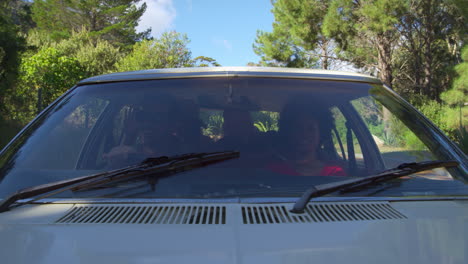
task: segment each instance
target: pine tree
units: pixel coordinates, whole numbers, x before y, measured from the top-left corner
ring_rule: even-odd
[[[124,47],[129,47],[138,40],[144,39],[149,37],[150,29],[143,32],[137,33],[136,28],[141,17],[146,9],[146,4],[136,5],[142,0],[115,0],[111,1],[99,0],[35,0],[32,7],[33,19],[36,24],[38,30],[47,32],[56,40],[70,37],[72,32],[81,30],[84,27],[93,34],[99,36],[117,46]]]
[[[261,56],[263,64],[270,66],[302,67],[311,68],[309,67],[328,69],[330,65],[330,49],[331,43],[330,39],[321,34],[321,27],[324,16],[328,8],[329,0],[278,0],[273,2],[273,12],[275,19],[272,32],[268,32],[258,31],[254,46],[254,50],[257,55]]]

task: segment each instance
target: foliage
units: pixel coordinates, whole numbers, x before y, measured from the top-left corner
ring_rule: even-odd
[[[258,31],[254,46],[254,52],[261,57],[261,62],[262,66],[279,67],[285,67],[308,68],[316,65],[316,59],[309,56],[305,50],[300,47],[295,45],[289,33],[283,29],[277,28],[273,33]]]
[[[408,149],[415,150],[426,150],[427,148],[423,142],[411,131],[409,130],[405,130],[402,137],[403,139],[404,144]]]
[[[417,99],[422,96],[431,100],[440,101],[439,95],[450,87],[454,75],[453,66],[460,61],[460,49],[466,34],[466,17],[462,13],[461,9],[454,5],[455,1],[447,0],[410,0],[407,5],[407,10],[404,15],[400,17],[399,27],[402,40],[399,48],[395,52],[394,68],[399,70],[394,72],[395,78],[393,88],[405,96],[411,101],[419,106],[421,101]]]
[[[192,60],[193,66],[200,67],[207,67],[212,66],[216,67],[221,66],[216,60],[210,57],[202,56],[198,56]]]
[[[441,94],[441,99],[450,105],[456,105],[461,107],[466,102],[468,102],[468,45],[463,48],[462,52],[462,56],[463,62],[455,66],[455,70],[458,76],[454,81],[451,89]]]
[[[22,74],[21,79],[22,85],[19,87],[17,96],[23,100],[22,108],[17,113],[16,119],[22,120],[29,119],[36,113],[40,111],[46,106],[71,87],[79,80],[85,76],[86,71],[76,58],[67,56],[55,48],[49,47],[41,50],[33,56],[24,59],[21,69]],[[37,103],[34,108],[35,102]]]
[[[419,110],[427,117],[437,126],[452,140],[456,143],[467,153],[466,142],[467,138],[465,136],[466,127],[465,127],[468,122],[468,107],[459,108],[461,107],[453,107],[435,102],[429,102],[419,107]]]
[[[455,70],[458,76],[454,81],[451,89],[441,94],[441,97],[443,101],[452,106],[453,113],[458,110],[458,117],[459,115],[458,124],[458,128],[453,132],[453,136],[454,140],[463,151],[468,155],[468,133],[467,129],[468,119],[468,110],[465,104],[468,100],[467,93],[468,95],[468,46],[465,46],[462,51],[462,56],[463,62],[455,66]],[[451,117],[452,120],[457,114],[455,113],[445,114],[445,117]],[[465,18],[467,13],[466,5],[465,8]],[[452,128],[455,122],[451,122]],[[451,120],[448,118],[444,120]]]
[[[12,120],[4,120],[0,115],[0,129],[1,133],[0,142],[0,150],[8,143],[10,139],[14,137],[20,130],[22,128],[21,124]]]
[[[223,129],[224,119],[222,111],[218,111],[208,112],[203,112],[201,117],[203,121],[206,125],[206,127],[203,131],[203,134],[212,138],[217,139],[221,138],[223,135]],[[257,112],[251,112],[251,117],[255,127],[261,132],[278,131],[279,113],[275,112],[265,111],[259,111]]]
[[[320,67],[325,69],[329,69],[328,56],[330,40],[321,34],[321,25],[323,17],[328,7],[329,0],[277,0],[273,1],[273,12],[275,19],[272,32],[258,31],[256,40],[253,47],[256,54],[260,56],[264,65],[273,66],[300,67]]]
[[[24,48],[24,39],[19,34],[19,27],[14,24],[12,13],[8,7],[13,1],[6,1],[1,3],[0,4],[0,114],[5,113],[6,111],[6,101],[10,94],[14,93],[14,88],[16,84],[16,80],[18,75],[18,70],[20,61],[19,54]]]
[[[216,140],[220,139],[223,135],[223,129],[224,119],[222,113],[218,111],[215,112],[207,115],[203,117],[202,115],[202,119],[204,119],[204,123],[206,124],[206,128],[203,129],[203,134],[212,138]]]
[[[459,108],[452,107],[432,101],[429,101],[419,107],[419,111],[427,117],[438,127],[452,140],[456,143],[466,152],[466,140],[465,133],[466,129],[459,124],[467,121],[468,117],[468,109],[464,109],[461,113]],[[425,148],[424,145],[415,134],[406,127],[403,123],[392,116],[389,121],[389,129],[385,130],[382,138],[386,145],[399,147],[402,146],[415,150],[421,150]]]
[[[34,28],[35,25],[32,19],[31,14],[31,1],[27,0],[3,0],[0,6],[7,16],[11,18],[12,22],[16,25],[18,29],[21,34],[27,34],[30,29]]]
[[[404,11],[405,5],[404,0],[384,0],[366,1],[332,0],[330,7],[323,21],[323,31],[326,36],[334,38],[345,53],[345,58],[352,62],[358,67],[373,71],[378,70],[379,76],[385,84],[392,85],[393,78],[392,73],[392,50],[396,47],[398,38],[398,30],[396,26],[398,19]]]
[[[93,35],[101,37],[114,45],[121,47],[128,47],[137,41],[149,37],[150,29],[140,33],[136,33],[136,27],[140,18],[146,10],[146,3],[137,6],[141,0],[123,0],[115,1],[93,0],[35,0],[32,6],[32,17],[39,30],[48,32],[54,41],[69,38],[73,31],[81,30],[85,26]]]
[[[42,44],[42,48],[38,49],[37,51],[31,50],[25,53],[21,67],[21,77],[17,91],[12,96],[9,106],[11,117],[24,123],[28,122],[34,115],[83,78],[114,71],[116,61],[121,57],[121,53],[118,48],[114,47],[107,41],[91,36],[89,31],[84,29],[78,32],[73,32],[70,38],[57,42],[52,41],[44,36],[39,32],[35,32],[29,40],[32,40]]]
[[[50,47],[56,41],[52,40],[52,39],[50,35],[42,31],[38,31],[37,29],[33,29],[28,32],[28,33],[26,37],[26,42],[28,46],[28,51],[26,51],[26,56],[30,54],[34,54],[36,52],[41,48],[46,47]]]
[[[151,40],[144,40],[135,44],[131,52],[117,63],[117,71],[130,71],[146,69],[160,68],[164,68],[187,67],[192,65],[191,53],[187,46],[189,42],[188,38],[185,34],[181,34],[176,32],[166,32],[159,38]]]
[[[458,61],[461,44],[466,40],[467,19],[466,4],[458,0],[367,0],[363,1],[337,0],[322,1],[318,0],[277,0],[272,2],[274,19],[272,32],[258,31],[253,49],[261,57],[261,65],[295,67],[316,67],[320,64],[322,68],[327,68],[329,63],[339,60],[348,61],[361,70],[379,77],[382,81],[402,94],[409,100],[418,104],[417,98],[424,96],[432,100],[439,100],[439,95],[448,88],[453,78],[452,68]],[[338,44],[339,51],[331,49]]]
[[[279,113],[275,112],[265,111],[259,111],[257,112],[253,112],[252,115],[252,119],[254,123],[254,125],[260,132],[277,131],[278,131],[278,129]]]
[[[9,107],[12,113],[11,117],[24,123],[29,121],[35,114],[80,80],[87,77],[117,71],[138,70],[152,68],[159,68],[193,66],[215,66],[219,65],[213,58],[201,56],[192,60],[190,51],[187,47],[188,39],[185,35],[174,32],[165,33],[160,38],[152,40],[144,40],[135,44],[132,52],[125,55],[121,49],[115,47],[105,40],[94,35],[86,29],[73,32],[69,38],[57,42],[38,31],[33,31],[28,39],[31,45],[42,45],[36,50],[32,49],[25,54],[21,68],[22,76],[19,87],[12,97],[11,103]]]
[[[122,56],[120,49],[113,46],[107,41],[100,38],[93,37],[91,33],[85,29],[80,30],[82,31],[73,32],[70,38],[62,41],[50,44],[51,46],[57,49],[61,54],[67,54],[67,56],[74,57],[82,66],[86,72],[85,77],[88,77],[115,71],[115,64]]]
[[[459,147],[465,154],[468,154],[468,130],[464,127],[460,126],[459,129],[456,130],[455,137],[455,142],[457,142]]]
[[[385,131],[383,123],[377,124],[378,125],[374,125],[371,123],[367,123],[368,127],[369,130],[371,134],[377,136],[379,138],[383,139],[385,136]]]
[[[184,34],[173,31],[163,33],[160,37],[150,40],[144,40],[135,44],[131,52],[117,62],[116,67],[117,71],[132,71],[150,69],[165,68],[191,67],[196,66],[201,67],[216,66],[220,66],[215,59],[204,56],[199,56],[193,59],[192,58],[192,54],[188,47],[189,41],[188,37]]]

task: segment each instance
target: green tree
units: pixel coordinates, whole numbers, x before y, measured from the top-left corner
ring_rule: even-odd
[[[18,26],[20,33],[26,34],[31,29],[35,27],[35,24],[32,19],[31,2],[27,0],[6,0],[5,2],[7,5],[1,8],[5,11],[9,13],[13,23]]]
[[[149,37],[150,29],[140,33],[136,33],[136,27],[140,18],[146,10],[146,3],[136,7],[140,0],[116,0],[112,1],[96,0],[35,0],[32,7],[32,16],[34,21],[37,25],[38,30],[47,32],[56,40],[67,38],[71,36],[72,32],[80,30],[84,27],[94,34],[99,36],[115,45],[122,47],[127,47],[139,40],[144,39]]]
[[[30,36],[38,43],[42,43],[42,47],[37,51],[31,50],[25,53],[21,66],[21,77],[17,91],[12,96],[14,102],[16,102],[11,108],[11,112],[14,113],[14,118],[24,123],[29,121],[34,115],[83,78],[115,71],[115,64],[122,56],[120,50],[104,40],[91,36],[90,32],[84,29],[78,32],[73,32],[70,38],[57,42],[51,41],[38,32],[33,33],[34,37]]]
[[[30,48],[24,55],[24,57],[30,57],[37,53],[40,50],[49,47],[56,48],[59,52],[61,54],[76,58],[79,62],[86,70],[86,76],[90,76],[108,73],[115,71],[115,63],[124,55],[120,48],[112,46],[109,42],[91,34],[85,27],[82,30],[73,32],[69,38],[57,42],[52,40],[48,35],[36,30],[30,31],[27,40],[27,42]]]
[[[403,94],[413,102],[418,105],[430,99],[439,101],[439,95],[449,87],[454,76],[453,66],[460,61],[460,49],[466,34],[466,17],[461,9],[450,0],[407,0],[407,11],[402,15],[398,26],[401,36],[399,49],[395,51],[395,59],[394,64],[396,81],[393,88]]]
[[[465,46],[462,51],[462,56],[463,62],[454,67],[457,74],[457,78],[454,81],[451,89],[441,94],[441,99],[449,105],[458,110],[459,121],[458,128],[454,133],[455,140],[459,145],[462,150],[466,153],[468,153],[468,131],[467,126],[468,116],[468,112],[465,105],[468,101],[468,46]],[[446,121],[447,117],[452,115],[448,115],[443,117]]]
[[[113,72],[115,71],[115,64],[123,55],[120,49],[113,46],[107,41],[92,35],[92,33],[85,29],[78,32],[73,32],[70,38],[61,41],[57,43],[51,43],[50,46],[56,48],[60,54],[66,55],[74,58],[78,61],[85,71],[85,77],[88,77]]]
[[[381,80],[386,84],[391,86],[393,83],[393,76],[392,57],[394,49],[398,46],[399,34],[397,25],[400,17],[405,11],[406,6],[404,0],[377,0],[373,1],[369,0],[360,1],[344,0],[332,0],[329,8],[323,22],[323,30],[326,36],[334,38],[345,53],[346,59],[354,63],[357,67],[366,69],[372,72],[377,72]]]
[[[0,149],[20,130],[23,124],[14,120],[10,111],[13,107],[20,105],[14,99],[14,95],[17,91],[19,66],[21,59],[21,54],[26,48],[24,36],[28,30],[34,26],[30,17],[29,2],[21,0],[5,0],[0,2],[0,136]]]
[[[277,67],[287,67],[306,68],[317,67],[317,59],[308,55],[308,51],[294,44],[293,40],[286,30],[280,27],[276,22],[273,26],[273,32],[268,32],[258,31],[254,46],[254,52],[262,58],[260,64],[264,66]]]
[[[325,37],[322,33],[321,26],[329,4],[329,0],[272,0],[273,6],[272,12],[275,18],[272,32],[258,31],[256,40],[253,46],[255,53],[261,57],[263,64],[271,66],[302,67],[319,67],[325,69],[329,69],[330,49],[332,42],[330,38]]]
[[[74,85],[79,80],[83,78],[86,72],[84,68],[76,58],[67,56],[59,52],[56,48],[49,47],[40,50],[38,53],[28,58],[25,58],[21,68],[22,76],[22,83],[17,96],[23,99],[23,109],[17,112],[17,118],[21,120],[29,119],[35,114],[40,111],[63,93]]]
[[[198,56],[192,60],[193,66],[200,67],[207,67],[212,66],[216,67],[221,66],[216,60],[210,57],[202,56]]]
[[[462,56],[463,62],[455,66],[455,70],[458,76],[454,81],[451,89],[443,93],[441,97],[447,104],[452,105],[463,106],[468,100],[468,46],[465,46],[462,51]]]
[[[6,113],[6,108],[8,104],[8,98],[10,94],[14,92],[16,81],[18,74],[18,69],[20,61],[20,57],[19,54],[25,47],[24,39],[19,35],[19,27],[15,25],[10,5],[13,1],[5,1],[0,3],[0,114],[4,116]]]
[[[191,57],[191,52],[187,46],[189,40],[186,35],[175,32],[166,32],[161,35],[161,37],[151,40],[144,40],[135,44],[131,52],[117,63],[117,71],[129,71],[158,68],[167,68],[188,67],[193,66],[193,61]]]

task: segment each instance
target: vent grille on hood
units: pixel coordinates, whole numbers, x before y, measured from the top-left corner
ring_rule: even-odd
[[[223,206],[136,206],[132,205],[128,206],[75,206],[65,215],[55,223],[100,224],[104,223],[109,224],[212,224],[226,224],[226,208]]]
[[[388,203],[384,202],[380,203],[370,202],[362,203],[327,203],[309,204],[306,208],[304,214],[291,214],[286,206],[265,206],[261,205],[255,206],[242,206],[243,224],[268,224],[291,223],[329,222],[344,221],[382,220],[393,219],[403,219],[407,217],[397,211]]]
[[[312,203],[308,204],[303,214],[294,214],[288,211],[292,205],[237,205],[223,206],[211,205],[207,206],[197,205],[158,205],[154,206],[148,205],[76,205],[55,223],[72,224],[176,224],[217,225],[226,224],[227,215],[230,215],[230,222],[248,224],[275,224],[329,222],[360,221],[368,221],[398,219],[407,219],[404,215],[396,210],[387,202],[324,202],[322,203]]]

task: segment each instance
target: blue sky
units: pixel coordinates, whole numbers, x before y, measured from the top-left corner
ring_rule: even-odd
[[[148,8],[140,23],[139,29],[151,27],[155,38],[164,31],[173,30],[186,34],[191,41],[189,47],[194,57],[203,55],[214,58],[223,66],[244,66],[249,62],[258,62],[260,58],[253,53],[252,45],[255,39],[257,29],[271,31],[273,19],[270,0],[233,0],[229,1],[219,0],[146,0]]]

